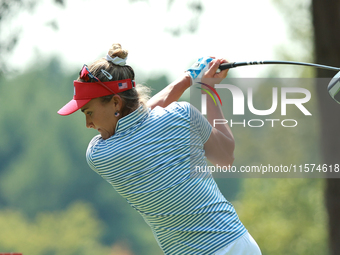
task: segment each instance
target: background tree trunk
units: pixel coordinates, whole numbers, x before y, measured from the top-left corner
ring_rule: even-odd
[[[320,63],[340,67],[340,1],[336,0],[312,0],[312,7],[315,44],[315,57],[316,63]],[[322,83],[319,81],[316,85],[316,89],[319,102],[321,135],[321,146],[324,163],[331,164],[339,164],[340,160],[339,146],[340,144],[340,105],[330,99],[324,82]],[[340,179],[328,178],[326,181],[325,198],[329,219],[329,246],[331,255],[340,255]],[[318,69],[317,77],[325,77],[330,78],[334,76],[334,72],[326,70]],[[330,173],[328,177],[333,177]]]

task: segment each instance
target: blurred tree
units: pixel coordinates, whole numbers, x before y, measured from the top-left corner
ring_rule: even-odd
[[[279,4],[280,10],[282,10],[289,25],[289,29],[295,39],[295,44],[300,45],[299,57],[303,51],[306,60],[333,66],[340,66],[340,54],[336,53],[340,50],[338,46],[339,37],[338,30],[340,27],[340,16],[339,12],[340,6],[340,2],[333,0],[328,1],[318,0],[302,0],[290,2],[279,0],[273,0]],[[316,93],[319,106],[320,118],[319,122],[320,130],[320,145],[323,162],[329,165],[339,164],[339,153],[338,146],[340,142],[340,138],[337,133],[340,127],[340,118],[336,117],[340,115],[340,108],[329,96],[325,86],[330,80],[334,76],[334,72],[327,70],[317,69]],[[340,244],[338,241],[340,238],[340,179],[334,179],[334,174],[329,173],[326,180],[325,191],[325,197],[328,214],[329,238],[330,250],[331,254],[340,254]]]
[[[314,31],[315,57],[316,62],[327,64],[340,67],[340,47],[339,49],[340,36],[339,32],[340,26],[340,2],[335,0],[312,0],[312,8]],[[329,165],[339,164],[339,150],[340,138],[339,134],[340,126],[340,106],[332,100],[330,100],[327,90],[322,84],[322,80],[318,80],[317,87],[317,93],[320,111],[321,141],[322,155],[325,163]],[[326,202],[328,213],[328,217],[330,249],[332,255],[340,254],[340,190],[340,179],[333,179],[334,175],[330,173],[326,182]],[[323,70],[319,69],[317,73],[317,77],[325,77],[329,78],[334,76],[334,73],[327,70]]]
[[[292,178],[301,176],[295,173],[289,174],[290,180],[274,173],[275,179],[268,179],[267,175],[256,175],[257,178],[245,178],[241,184],[240,192],[233,203],[242,221],[258,243],[264,255],[277,254],[303,255],[308,254],[327,254],[327,236],[326,213],[323,203],[323,191],[324,183],[322,179],[307,179],[308,175],[304,175],[305,179]],[[235,160],[234,164],[239,170],[241,166],[267,165],[275,166],[295,164],[298,166],[305,163],[319,163],[321,159],[318,144],[318,115],[316,98],[313,97],[305,106],[314,116],[304,116],[298,108],[292,106],[287,108],[287,116],[298,121],[297,128],[283,128],[278,121],[272,128],[268,122],[261,128],[244,127],[239,124],[231,127],[236,141]],[[275,86],[280,91],[281,86],[292,86],[297,85],[308,89],[313,96],[315,92],[310,79],[256,79],[257,87],[252,86],[253,79],[227,79],[227,84],[233,84],[237,86],[241,84],[246,87],[253,87],[254,93],[253,102],[255,109],[269,109],[272,104],[272,90]],[[282,119],[281,113],[279,109],[269,116],[255,116],[246,109],[246,113],[238,118],[233,115],[233,121],[240,123],[245,119]],[[221,93],[225,115],[228,116],[228,108],[231,109],[232,100]],[[215,176],[228,178],[227,172]],[[243,177],[247,177],[244,173]]]
[[[9,25],[11,25],[11,21],[15,18],[21,13],[26,11],[30,12],[34,11],[35,7],[43,1],[41,0],[0,0],[0,53],[0,77],[5,73],[9,71],[6,61],[7,57],[12,52],[20,38],[20,34],[21,28],[13,28]],[[53,0],[53,2],[59,6],[64,6],[65,4],[64,0]],[[56,26],[57,26],[56,20],[51,22]],[[4,29],[6,28],[10,28],[12,29]]]
[[[254,179],[245,180],[240,197],[240,201],[234,203],[236,209],[240,218],[259,245],[263,255],[269,255],[273,254],[278,255],[314,255],[327,254],[327,240],[326,213],[323,207],[323,188],[324,182],[320,179],[309,179],[305,178],[297,179]]]
[[[6,209],[0,211],[0,223],[1,227],[0,236],[0,252],[10,252],[15,251],[25,254],[48,255],[46,254],[63,255],[75,255],[112,254],[109,247],[105,246],[100,243],[100,237],[103,233],[103,223],[98,219],[92,206],[87,203],[77,202],[68,207],[65,211],[57,212],[51,212],[39,213],[32,222],[25,215],[15,210]]]
[[[42,0],[30,0],[26,1],[22,0],[0,0],[0,53],[1,51],[0,60],[0,77],[11,70],[9,68],[6,62],[7,57],[12,53],[20,39],[20,33],[22,28],[18,27],[9,29],[4,29],[10,27],[11,21],[24,11],[33,12],[37,6],[43,2]],[[200,16],[203,11],[203,5],[201,0],[188,0],[187,5],[188,9],[191,14],[191,17],[187,24],[182,24],[177,27],[165,28],[172,36],[179,36],[186,33],[192,33],[196,32],[199,26],[199,20]],[[45,24],[55,31],[59,29],[58,20],[51,20]],[[66,6],[66,0],[54,0],[51,2],[58,6],[62,7]],[[168,4],[168,9],[169,11],[176,0],[166,0]],[[149,1],[147,0],[127,0],[131,3],[142,1]]]

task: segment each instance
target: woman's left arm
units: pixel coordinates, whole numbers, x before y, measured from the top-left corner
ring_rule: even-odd
[[[147,103],[147,107],[149,107],[152,109],[157,106],[163,107],[163,108],[167,106],[173,102],[178,100],[182,95],[186,89],[190,87],[191,82],[191,78],[188,74],[184,73],[182,76],[170,84],[158,93],[151,98]]]
[[[227,123],[224,124],[214,125],[214,119],[225,119],[220,105],[218,104],[216,105],[211,97],[207,97],[207,119],[212,126],[212,131],[208,140],[204,145],[205,154],[208,160],[215,165],[217,164],[221,166],[231,166],[234,160],[234,153],[235,143],[233,135],[231,129]],[[229,62],[224,59],[216,59],[211,62],[209,70],[205,74],[202,79],[202,82],[211,86],[214,87],[214,84],[219,84],[227,75],[229,69],[216,73],[218,69],[220,64]],[[203,94],[207,94],[203,90],[202,91]]]

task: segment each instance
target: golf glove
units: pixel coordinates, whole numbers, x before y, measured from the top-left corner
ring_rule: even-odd
[[[207,57],[202,57],[197,60],[186,72],[190,76],[191,80],[191,85],[195,84],[196,82],[200,82],[204,74],[208,71],[209,67],[209,63],[213,60],[213,58]]]

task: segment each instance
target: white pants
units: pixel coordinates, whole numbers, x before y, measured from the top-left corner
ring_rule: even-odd
[[[247,232],[242,236],[225,247],[216,252],[214,255],[261,255],[261,251],[259,247],[256,242],[251,235]]]

